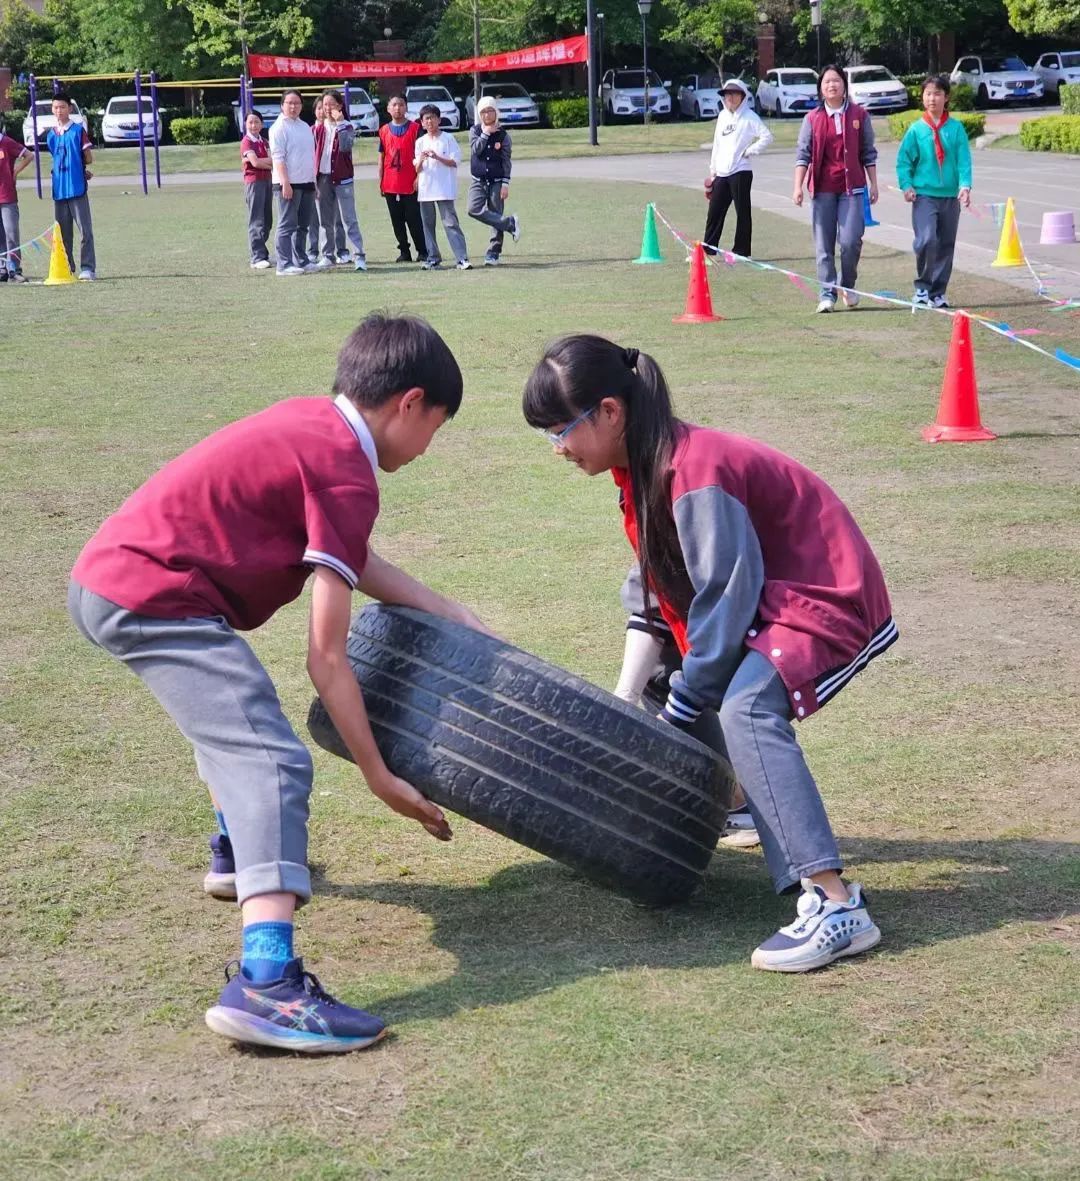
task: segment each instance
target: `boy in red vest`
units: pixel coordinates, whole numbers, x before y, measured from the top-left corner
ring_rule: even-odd
[[[421,124],[406,118],[406,103],[403,96],[395,94],[389,100],[387,106],[391,121],[379,129],[379,190],[385,198],[399,250],[396,262],[411,262],[409,234],[415,247],[417,262],[426,262],[427,253],[416,188],[416,169],[414,163],[415,144],[422,132]]]

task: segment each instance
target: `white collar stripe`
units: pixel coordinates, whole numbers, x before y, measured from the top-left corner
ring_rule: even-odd
[[[373,437],[369,428],[363,417],[350,400],[343,394],[339,394],[334,400],[333,404],[348,424],[369,461],[374,475],[377,479],[378,466],[378,457]]]

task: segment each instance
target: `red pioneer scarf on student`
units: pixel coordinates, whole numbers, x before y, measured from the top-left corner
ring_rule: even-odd
[[[943,115],[940,124],[935,124],[928,112],[924,112],[922,118],[931,127],[933,134],[935,155],[940,169],[944,163],[945,157],[945,151],[944,146],[940,137],[940,129],[949,118],[949,114],[946,110]]]

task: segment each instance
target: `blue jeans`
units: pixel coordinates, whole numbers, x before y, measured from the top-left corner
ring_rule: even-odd
[[[817,263],[817,276],[821,284],[821,298],[836,300],[836,274],[835,255],[838,235],[840,248],[840,283],[842,287],[853,288],[857,281],[857,269],[860,258],[865,227],[862,190],[850,194],[828,193],[815,193],[811,201],[812,224]]]

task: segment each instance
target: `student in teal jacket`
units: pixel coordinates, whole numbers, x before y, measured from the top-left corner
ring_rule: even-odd
[[[898,151],[897,162],[898,185],[911,205],[917,270],[913,303],[920,306],[949,307],[945,293],[951,275],[961,205],[969,207],[972,181],[971,153],[965,128],[956,120],[950,118],[947,109],[951,83],[946,76],[932,75],[925,80],[922,91],[924,115],[907,129]]]

